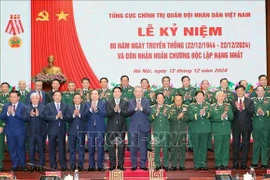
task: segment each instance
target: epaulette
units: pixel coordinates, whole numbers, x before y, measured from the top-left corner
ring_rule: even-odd
[[[211,106],[215,106],[216,104],[217,103],[212,103]]]
[[[189,105],[183,104],[183,107],[189,107]]]
[[[68,91],[62,91],[62,93],[66,93]]]
[[[165,104],[166,107],[171,107],[171,105]]]
[[[153,105],[149,107],[153,108],[156,107],[154,106],[156,105]]]
[[[189,106],[195,105],[194,101],[193,103],[189,104]]]
[[[258,97],[251,97],[250,99],[254,100],[255,99]]]
[[[226,102],[223,104],[230,106],[230,103],[226,103]]]
[[[205,104],[210,105],[210,103],[208,102],[204,102]]]

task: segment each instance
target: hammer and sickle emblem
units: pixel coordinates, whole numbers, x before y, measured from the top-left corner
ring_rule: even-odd
[[[39,12],[38,17],[36,20],[37,21],[49,21],[49,15],[47,11],[43,10],[44,11]]]

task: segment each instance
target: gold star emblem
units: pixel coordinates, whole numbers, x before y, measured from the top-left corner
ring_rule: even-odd
[[[63,20],[67,21],[66,17],[70,14],[65,14],[63,11],[63,9],[60,14],[56,14],[54,15],[58,16],[58,21]]]

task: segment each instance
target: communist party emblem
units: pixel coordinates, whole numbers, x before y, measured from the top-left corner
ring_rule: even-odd
[[[15,35],[19,34],[24,33],[24,29],[22,25],[22,23],[20,19],[20,15],[16,14],[11,14],[10,17],[10,19],[7,25],[5,32],[9,34],[11,34],[14,36],[9,39],[8,44],[9,44],[11,48],[19,48],[22,44],[22,39]]]

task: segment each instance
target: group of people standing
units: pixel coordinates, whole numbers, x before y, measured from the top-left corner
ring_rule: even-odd
[[[193,152],[194,170],[208,170],[207,161],[207,151],[215,152],[215,169],[228,169],[228,164],[230,157],[230,147],[231,133],[233,138],[233,168],[237,169],[240,167],[246,170],[251,132],[253,136],[252,166],[256,168],[261,158],[261,168],[268,168],[270,138],[269,137],[270,121],[269,112],[270,108],[268,96],[270,89],[267,85],[267,77],[261,74],[258,78],[260,85],[252,91],[246,91],[247,81],[242,79],[235,88],[235,92],[229,90],[228,85],[229,81],[225,78],[220,80],[220,87],[215,91],[209,91],[209,81],[202,80],[200,89],[190,86],[190,77],[186,76],[181,77],[182,87],[178,89],[170,87],[170,77],[165,75],[162,79],[162,87],[156,91],[149,89],[149,79],[143,78],[140,86],[132,87],[129,83],[129,78],[126,74],[120,77],[120,85],[113,88],[112,90],[108,89],[108,79],[104,77],[100,79],[100,89],[90,89],[90,81],[87,77],[81,80],[82,89],[76,89],[75,82],[67,82],[68,91],[60,92],[60,82],[56,79],[52,81],[52,90],[48,92],[42,91],[42,81],[35,81],[33,90],[27,93],[25,82],[20,80],[18,91],[9,91],[10,87],[6,81],[1,84],[0,105],[1,110],[0,119],[0,171],[3,171],[4,148],[10,153],[13,171],[21,170],[28,171],[26,164],[26,149],[28,149],[31,173],[36,170],[43,172],[45,163],[46,139],[49,143],[49,160],[51,169],[56,170],[57,166],[56,154],[58,154],[61,171],[67,171],[66,158],[66,145],[69,152],[71,170],[84,171],[84,156],[86,149],[89,153],[89,162],[88,171],[104,171],[104,153],[106,149],[109,154],[109,170],[119,169],[124,171],[125,141],[127,135],[127,149],[130,153],[132,164],[131,170],[135,171],[138,167],[143,170],[147,170],[147,151],[154,151],[155,170],[163,169],[167,170],[185,170],[185,156],[187,148]],[[76,151],[80,155],[76,164]],[[34,159],[36,151],[38,152],[38,160]],[[5,135],[7,140],[7,148],[4,144]],[[97,160],[94,159],[97,151]],[[240,151],[243,155],[239,158]],[[140,160],[138,165],[138,156]]]

